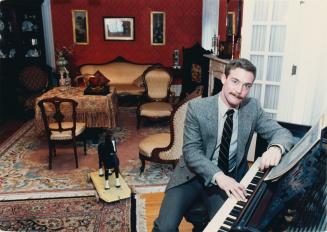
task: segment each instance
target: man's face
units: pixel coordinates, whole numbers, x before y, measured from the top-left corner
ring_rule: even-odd
[[[227,78],[225,74],[221,75],[221,80],[223,84],[222,90],[220,95],[222,100],[228,107],[235,108],[239,106],[242,101],[248,94],[253,83],[254,79],[254,75],[250,72],[240,68],[236,68],[236,69],[231,70]]]

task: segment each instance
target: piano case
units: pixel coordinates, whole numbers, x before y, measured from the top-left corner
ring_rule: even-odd
[[[327,185],[326,180],[327,148],[326,137],[322,137],[321,141],[314,146],[296,166],[293,167],[288,173],[284,175],[276,182],[263,182],[256,192],[251,200],[247,205],[230,231],[245,231],[249,232],[270,231],[296,231],[300,228],[307,228],[307,231],[325,231],[327,226],[323,218],[327,207],[323,203],[326,199],[326,195]],[[320,229],[316,230],[318,226]]]

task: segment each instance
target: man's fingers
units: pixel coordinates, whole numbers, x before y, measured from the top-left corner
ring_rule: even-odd
[[[239,201],[245,201],[246,199],[246,195],[245,197],[246,192],[245,187],[242,185],[236,182],[233,182],[226,186],[226,187],[225,191],[228,196],[229,197],[233,197]]]
[[[237,189],[232,189],[231,192],[234,197],[239,201],[244,201],[246,199],[243,193],[243,191],[240,191],[242,190],[235,188]]]

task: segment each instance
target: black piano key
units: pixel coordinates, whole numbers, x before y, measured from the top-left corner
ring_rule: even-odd
[[[229,220],[227,217],[224,222],[227,224],[229,223],[234,224],[236,221],[236,219],[234,220],[235,219]]]
[[[255,176],[254,175],[253,180],[261,180],[263,178],[261,177]]]
[[[216,232],[225,232],[227,231],[223,230],[220,229]]]
[[[238,201],[236,204],[244,207],[247,203],[243,201]]]
[[[257,187],[254,185],[252,185],[250,184],[247,188],[247,189],[252,190],[253,190]]]
[[[253,184],[257,185],[261,179],[259,178],[253,178],[251,182]]]
[[[252,195],[253,191],[251,190],[246,190],[246,195],[247,193],[246,197],[248,197]]]
[[[230,213],[230,215],[235,216],[233,217],[238,217],[241,211],[233,209]]]
[[[257,172],[256,176],[260,178],[262,178],[264,176],[264,172]]]
[[[226,231],[229,231],[230,229],[226,227],[222,226],[219,228]]]
[[[232,217],[228,217],[225,219],[232,222],[236,222],[236,219],[230,218]]]
[[[227,220],[225,220],[224,223],[225,224],[229,226],[232,226],[234,223]]]

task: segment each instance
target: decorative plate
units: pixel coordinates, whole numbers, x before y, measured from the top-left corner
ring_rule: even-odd
[[[1,19],[0,22],[0,31],[3,31],[5,29],[5,25],[3,21]]]
[[[33,25],[34,27],[33,23],[27,20],[25,20],[24,22],[23,20],[22,27],[22,31],[25,32],[29,32],[33,31]]]

